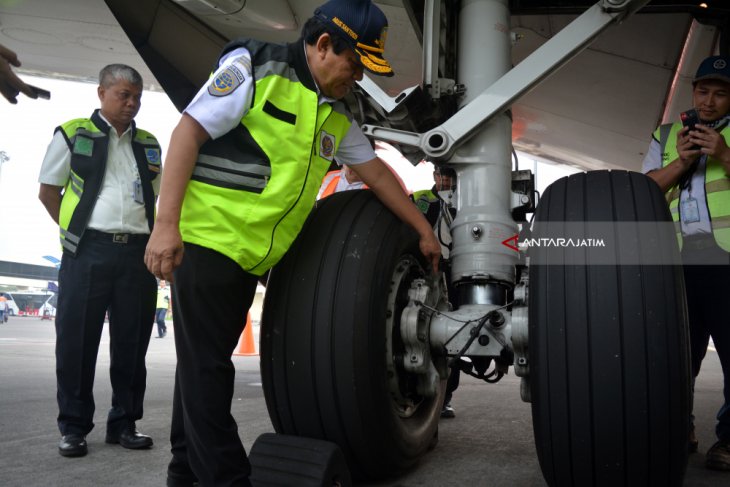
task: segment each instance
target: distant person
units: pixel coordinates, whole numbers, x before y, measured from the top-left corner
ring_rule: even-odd
[[[713,56],[702,61],[693,80],[692,105],[698,112],[700,122],[694,127],[685,127],[679,122],[663,125],[656,130],[643,163],[643,171],[656,182],[666,195],[671,213],[677,229],[683,263],[689,319],[691,360],[693,383],[697,377],[711,336],[722,367],[724,380],[724,403],[717,414],[716,435],[718,439],[706,453],[706,466],[712,469],[730,471],[730,314],[724,305],[730,295],[730,188],[727,181],[730,176],[730,74],[730,56]],[[697,451],[698,447],[692,415],[688,446],[691,453]]]
[[[441,246],[441,253],[445,260],[444,268],[450,299],[453,299],[453,292],[451,287],[449,259],[452,240],[451,237],[450,228],[456,213],[451,200],[456,183],[456,173],[452,168],[444,167],[437,167],[433,173],[434,185],[431,189],[413,192],[413,197],[417,206],[424,214],[426,218],[432,226]],[[459,363],[453,363],[448,377],[443,406],[440,414],[442,418],[455,418],[455,411],[451,403],[454,391],[459,387],[460,374]]]
[[[317,198],[318,200],[327,197],[334,193],[351,190],[366,189],[370,189],[355,171],[347,165],[343,164],[341,169],[328,172],[323,179]],[[386,163],[385,165],[391,172],[398,182],[405,194],[409,193],[404,182],[391,166]]]
[[[172,134],[161,191],[158,218],[144,258],[154,275],[172,282],[177,363],[171,437],[173,457],[168,467],[168,485],[249,485],[250,468],[231,410],[235,371],[231,356],[241,336],[259,277],[278,262],[296,238],[315,202],[321,181],[333,160],[349,165],[394,214],[420,234],[420,249],[432,265],[437,267],[440,248],[427,221],[402,192],[396,179],[383,161],[379,159],[341,99],[346,96],[367,69],[376,74],[393,74],[383,54],[388,23],[382,11],[369,0],[332,0],[316,9],[313,16],[304,22],[301,38],[291,44],[281,45],[240,38],[226,46],[217,61],[218,67],[190,103]]]
[[[35,99],[39,97],[35,90],[20,79],[13,71],[11,66],[20,67],[21,64],[15,52],[0,44],[0,92],[11,104],[16,104],[18,94],[22,93],[30,98]]]
[[[0,295],[0,324],[5,323],[7,320],[7,315],[9,311],[9,308],[7,303],[7,299],[4,295]]]
[[[63,254],[59,272],[59,288],[56,321],[56,353],[58,424],[62,436],[58,452],[63,456],[84,456],[87,452],[86,435],[92,430],[95,405],[92,390],[99,344],[106,310],[109,310],[111,405],[107,419],[106,442],[132,449],[151,447],[153,440],[137,431],[135,422],[142,418],[146,379],[145,357],[151,336],[156,304],[156,280],[144,265],[144,251],[152,229],[160,177],[160,146],[152,134],[136,127],[134,119],[140,109],[143,86],[142,78],[136,70],[123,64],[111,64],[101,69],[97,91],[101,106],[90,117],[71,120],[57,127],[46,153],[39,176],[40,188],[39,198],[54,221],[59,224]]]
[[[165,280],[163,279],[159,281],[157,293],[157,300],[155,316],[158,329],[158,338],[163,338],[167,335],[166,318],[169,308],[170,298],[170,292]]]

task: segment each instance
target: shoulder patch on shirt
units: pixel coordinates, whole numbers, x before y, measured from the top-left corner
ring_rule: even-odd
[[[148,163],[153,164],[158,164],[160,161],[160,150],[156,148],[147,148],[146,150],[145,148],[145,153]]]
[[[319,156],[330,161],[333,161],[335,145],[336,140],[335,136],[324,131],[320,131]]]
[[[242,84],[245,79],[244,75],[239,68],[234,65],[236,64],[231,64],[214,78],[209,85],[208,90],[209,94],[213,96],[225,96],[231,93]]]
[[[85,137],[77,136],[75,139],[73,149],[73,153],[85,156],[91,156],[93,152],[93,145],[94,143],[92,139]]]

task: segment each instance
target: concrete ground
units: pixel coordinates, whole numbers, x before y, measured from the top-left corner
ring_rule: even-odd
[[[165,339],[152,338],[148,355],[148,382],[144,419],[137,424],[140,431],[154,437],[155,447],[146,451],[133,451],[104,443],[104,421],[110,400],[108,334],[104,331],[98,362],[95,389],[97,427],[88,436],[89,454],[82,458],[63,458],[56,453],[59,436],[55,419],[57,412],[55,396],[54,328],[52,322],[31,318],[12,317],[8,323],[0,326],[0,487],[51,486],[68,487],[105,486],[164,486],[166,467],[170,457],[168,440],[175,359],[172,326]],[[464,376],[452,403],[456,410],[456,419],[441,420],[438,446],[424,458],[417,468],[402,477],[379,483],[359,484],[364,487],[469,486],[545,486],[536,456],[532,432],[530,406],[519,399],[519,379],[511,373],[499,383],[491,385]],[[730,473],[708,471],[704,467],[704,452],[714,441],[714,418],[722,399],[722,376],[717,356],[711,348],[696,387],[696,409],[700,453],[691,455],[685,485],[695,487],[717,487],[730,485]],[[244,445],[248,451],[260,433],[273,431],[266,409],[260,381],[258,356],[234,356],[237,373],[233,409]]]

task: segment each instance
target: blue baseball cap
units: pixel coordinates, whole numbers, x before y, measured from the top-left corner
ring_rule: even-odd
[[[722,81],[730,84],[730,57],[724,56],[712,56],[703,60],[698,69],[692,84],[695,84],[699,81],[703,80],[714,79]]]
[[[315,10],[314,16],[328,24],[346,41],[359,57],[361,63],[365,69],[374,74],[384,76],[393,76],[394,72],[388,62],[383,56],[387,34],[388,24],[386,17],[379,7],[373,4],[371,0],[330,0]]]

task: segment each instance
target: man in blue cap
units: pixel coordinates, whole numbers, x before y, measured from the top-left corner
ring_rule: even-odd
[[[716,435],[718,440],[706,453],[706,466],[712,469],[730,471],[730,318],[724,304],[730,295],[730,162],[730,127],[730,56],[711,56],[701,63],[693,80],[693,105],[698,116],[696,124],[676,123],[663,125],[656,130],[642,170],[657,182],[666,195],[677,232],[683,259],[690,329],[691,361],[693,380],[697,377],[711,337],[720,360],[724,376],[724,403],[717,415]],[[689,435],[689,450],[694,453],[698,449],[693,415]]]
[[[177,359],[171,438],[173,458],[168,467],[167,485],[248,486],[251,469],[230,411],[235,370],[230,357],[243,330],[259,277],[279,261],[296,237],[315,202],[319,186],[332,161],[350,166],[392,212],[419,232],[421,250],[436,270],[441,249],[427,221],[404,193],[391,172],[378,157],[341,100],[367,70],[375,75],[392,75],[392,69],[383,56],[388,24],[383,12],[369,0],[332,0],[319,7],[303,27],[300,40],[286,46],[239,38],[225,47],[215,72],[190,103],[172,135],[161,190],[156,224],[144,258],[153,275],[174,283],[172,301]]]

